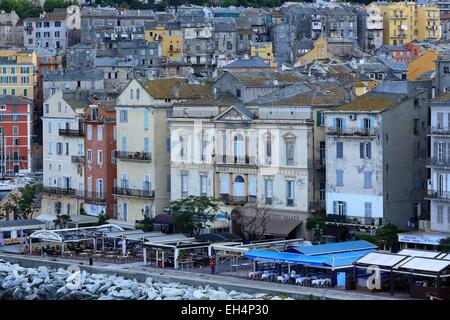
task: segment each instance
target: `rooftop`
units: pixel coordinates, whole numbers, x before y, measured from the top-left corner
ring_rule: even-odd
[[[51,73],[44,75],[44,80],[47,81],[76,81],[81,80],[79,81],[88,80],[102,80],[103,78],[103,73],[100,71],[88,70],[90,71],[84,70],[69,70],[64,73],[57,72]]]
[[[212,89],[210,84],[192,84],[187,81],[187,79],[181,78],[165,78],[161,79],[150,80],[146,82],[145,88],[150,95],[154,98],[159,99],[193,99],[208,98],[212,96]]]
[[[226,68],[270,68],[270,65],[262,61],[261,59],[257,58],[253,58],[245,59],[241,58],[236,60],[225,66],[223,67]]]
[[[0,95],[0,104],[7,104],[5,105],[12,104],[28,104],[33,105],[33,101],[29,99],[17,96],[9,95]]]
[[[358,97],[350,103],[340,106],[333,110],[340,111],[383,111],[395,107],[405,96],[400,94],[386,93],[380,93],[370,92]]]

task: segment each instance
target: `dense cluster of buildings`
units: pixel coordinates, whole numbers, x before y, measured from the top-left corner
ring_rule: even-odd
[[[286,3],[280,8],[221,8],[184,5],[160,13],[149,10],[122,10],[108,7],[72,6],[32,18],[20,18],[14,13],[0,13],[0,167],[3,174],[20,173],[42,170],[44,190],[40,214],[51,223],[60,214],[97,216],[104,214],[115,222],[133,226],[144,218],[167,214],[171,201],[194,195],[218,198],[223,218],[209,225],[209,232],[226,229],[235,232],[247,224],[270,217],[264,224],[263,234],[273,237],[311,237],[305,222],[312,216],[326,216],[330,233],[341,239],[343,224],[352,234],[371,233],[382,225],[395,224],[418,243],[426,244],[429,237],[445,238],[450,232],[450,157],[450,95],[450,50],[445,2],[375,2],[366,6],[344,3],[318,1],[314,3]]]

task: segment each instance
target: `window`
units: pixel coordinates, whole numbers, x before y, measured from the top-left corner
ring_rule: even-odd
[[[57,142],[56,145],[56,154],[58,155],[62,155],[62,144],[61,142]]]
[[[122,151],[126,152],[127,147],[127,143],[126,138],[124,135],[122,138]]]
[[[51,155],[52,153],[52,143],[50,142],[48,142],[48,155]]]
[[[294,181],[287,181],[286,184],[286,188],[287,188],[286,192],[287,194],[287,198],[286,205],[289,206],[294,206]]]
[[[437,205],[437,223],[439,224],[443,224],[443,206],[439,205]]]
[[[103,163],[103,152],[102,150],[98,150],[97,159],[97,163],[98,165],[102,165]]]
[[[294,165],[295,146],[295,141],[286,141],[285,146],[286,144],[286,164],[289,165]]]
[[[273,180],[269,178],[266,178],[265,181],[265,200],[266,204],[272,204],[273,190]]]
[[[55,27],[61,27],[61,21],[55,21],[54,24]]]
[[[364,173],[364,188],[372,188],[372,172],[366,171]]]
[[[149,191],[150,193],[152,188],[151,185],[150,175],[146,175],[148,174],[144,175],[143,188],[143,190],[149,193]]]
[[[127,110],[120,110],[119,117],[120,122],[123,123],[127,123],[128,121],[128,114]]]
[[[207,176],[205,175],[200,175],[200,195],[202,196],[206,196],[207,194]]]
[[[65,155],[69,155],[70,151],[69,148],[69,144],[70,143],[66,142],[66,151]]]
[[[92,125],[87,125],[87,140],[92,140]]]
[[[144,139],[144,153],[148,153],[150,152],[149,149],[150,149],[149,144],[149,139],[150,138],[146,137]]]
[[[124,221],[128,221],[128,204],[129,203],[125,202],[123,203],[122,204],[122,218]]]
[[[343,170],[336,170],[336,186],[341,186],[342,188],[343,184]]]
[[[96,182],[96,191],[100,197],[101,198],[103,196],[104,192],[103,183],[103,179],[97,179]]]
[[[234,156],[239,158],[243,158],[244,156],[244,139],[242,135],[236,135],[234,138]]]
[[[136,89],[136,99],[139,100],[140,98],[140,89]]]
[[[19,138],[14,138],[13,141],[13,145],[15,146],[19,146]]]
[[[181,196],[183,199],[187,197],[188,193],[188,174],[184,173],[182,174],[181,175]]]
[[[240,89],[236,89],[236,95],[239,99],[241,96],[241,90]]]
[[[229,175],[224,173],[220,174],[220,194],[229,194]]]
[[[134,89],[130,89],[130,99],[134,99]]]
[[[419,119],[415,119],[413,120],[414,130],[414,135],[419,135]]]
[[[346,202],[342,201],[333,201],[333,210],[334,214],[339,215],[346,215],[347,213],[347,207]]]
[[[365,143],[360,143],[360,158],[363,159],[371,159],[371,142],[363,142]]]
[[[146,108],[144,111],[144,129],[147,130],[148,128],[148,111]]]
[[[92,151],[93,150],[89,149],[87,151],[87,160],[88,164],[92,164]]]
[[[19,130],[17,126],[13,126],[13,133],[14,135],[18,135],[19,134]]]
[[[343,158],[343,143],[341,142],[337,142],[336,145],[336,158]]]
[[[97,139],[98,141],[102,141],[103,126],[98,126],[97,129]]]
[[[270,134],[268,134],[266,140],[266,156],[269,160],[271,158],[272,154],[272,138]]]

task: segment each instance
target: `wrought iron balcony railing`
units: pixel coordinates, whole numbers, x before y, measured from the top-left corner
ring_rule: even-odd
[[[150,198],[150,199],[155,197],[155,190],[134,189],[121,187],[114,187],[113,190],[113,194],[117,195],[121,195],[125,196],[143,198]]]
[[[244,205],[246,204],[253,203],[253,204],[257,202],[257,200],[256,196],[249,195],[247,196],[233,196],[226,194],[221,194],[220,197],[221,201],[225,203],[225,204],[238,205]]]
[[[83,130],[75,129],[59,129],[59,135],[62,136],[79,137],[83,137],[84,135],[84,134]]]
[[[147,152],[132,152],[120,151],[116,151],[114,156],[118,159],[130,161],[152,161],[152,157],[151,153]]]
[[[333,127],[329,127],[325,130],[327,135],[331,135],[345,137],[347,136],[352,137],[360,136],[361,137],[367,137],[376,136],[377,132],[374,128],[349,128]]]

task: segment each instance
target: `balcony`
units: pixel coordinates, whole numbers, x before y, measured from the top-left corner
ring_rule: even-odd
[[[104,192],[93,192],[85,191],[84,193],[84,197],[85,201],[98,202],[104,202],[106,198],[106,196]]]
[[[113,194],[116,195],[126,196],[130,197],[143,198],[154,199],[155,195],[155,190],[136,189],[132,189],[124,187],[114,187],[113,190]]]
[[[255,157],[247,156],[243,157],[239,156],[216,155],[215,155],[213,155],[212,159],[215,164],[228,165],[243,165],[256,166],[257,162],[257,158]]]
[[[150,162],[152,161],[152,157],[151,153],[147,152],[132,152],[120,151],[116,151],[114,156],[118,159],[128,161],[143,161]]]
[[[84,133],[83,130],[75,129],[59,129],[59,134],[60,136],[77,137],[84,137]]]
[[[77,155],[75,156],[71,156],[71,162],[76,163],[84,163],[84,158],[86,157],[82,156],[77,156]]]
[[[404,20],[408,18],[406,16],[398,15],[390,15],[389,18],[391,19],[400,20]]]
[[[429,199],[448,200],[450,200],[450,191],[436,190],[431,190],[429,189],[427,193],[427,194],[426,198]]]
[[[69,196],[79,198],[81,199],[85,197],[84,191],[77,190],[72,188],[60,187],[43,187],[43,192],[44,192],[55,195],[64,196]]]
[[[326,128],[326,135],[344,137],[372,137],[376,136],[377,132],[375,129],[371,128],[353,128],[330,127]]]
[[[221,194],[219,199],[227,205],[239,205],[252,204],[256,204],[257,201],[256,196],[249,195],[247,196],[231,196],[227,194]]]
[[[427,166],[433,167],[446,168],[450,168],[450,159],[436,157],[432,157],[427,159]]]
[[[431,135],[445,136],[449,136],[450,138],[450,127],[436,126],[430,126],[432,127],[428,127],[428,134]]]

